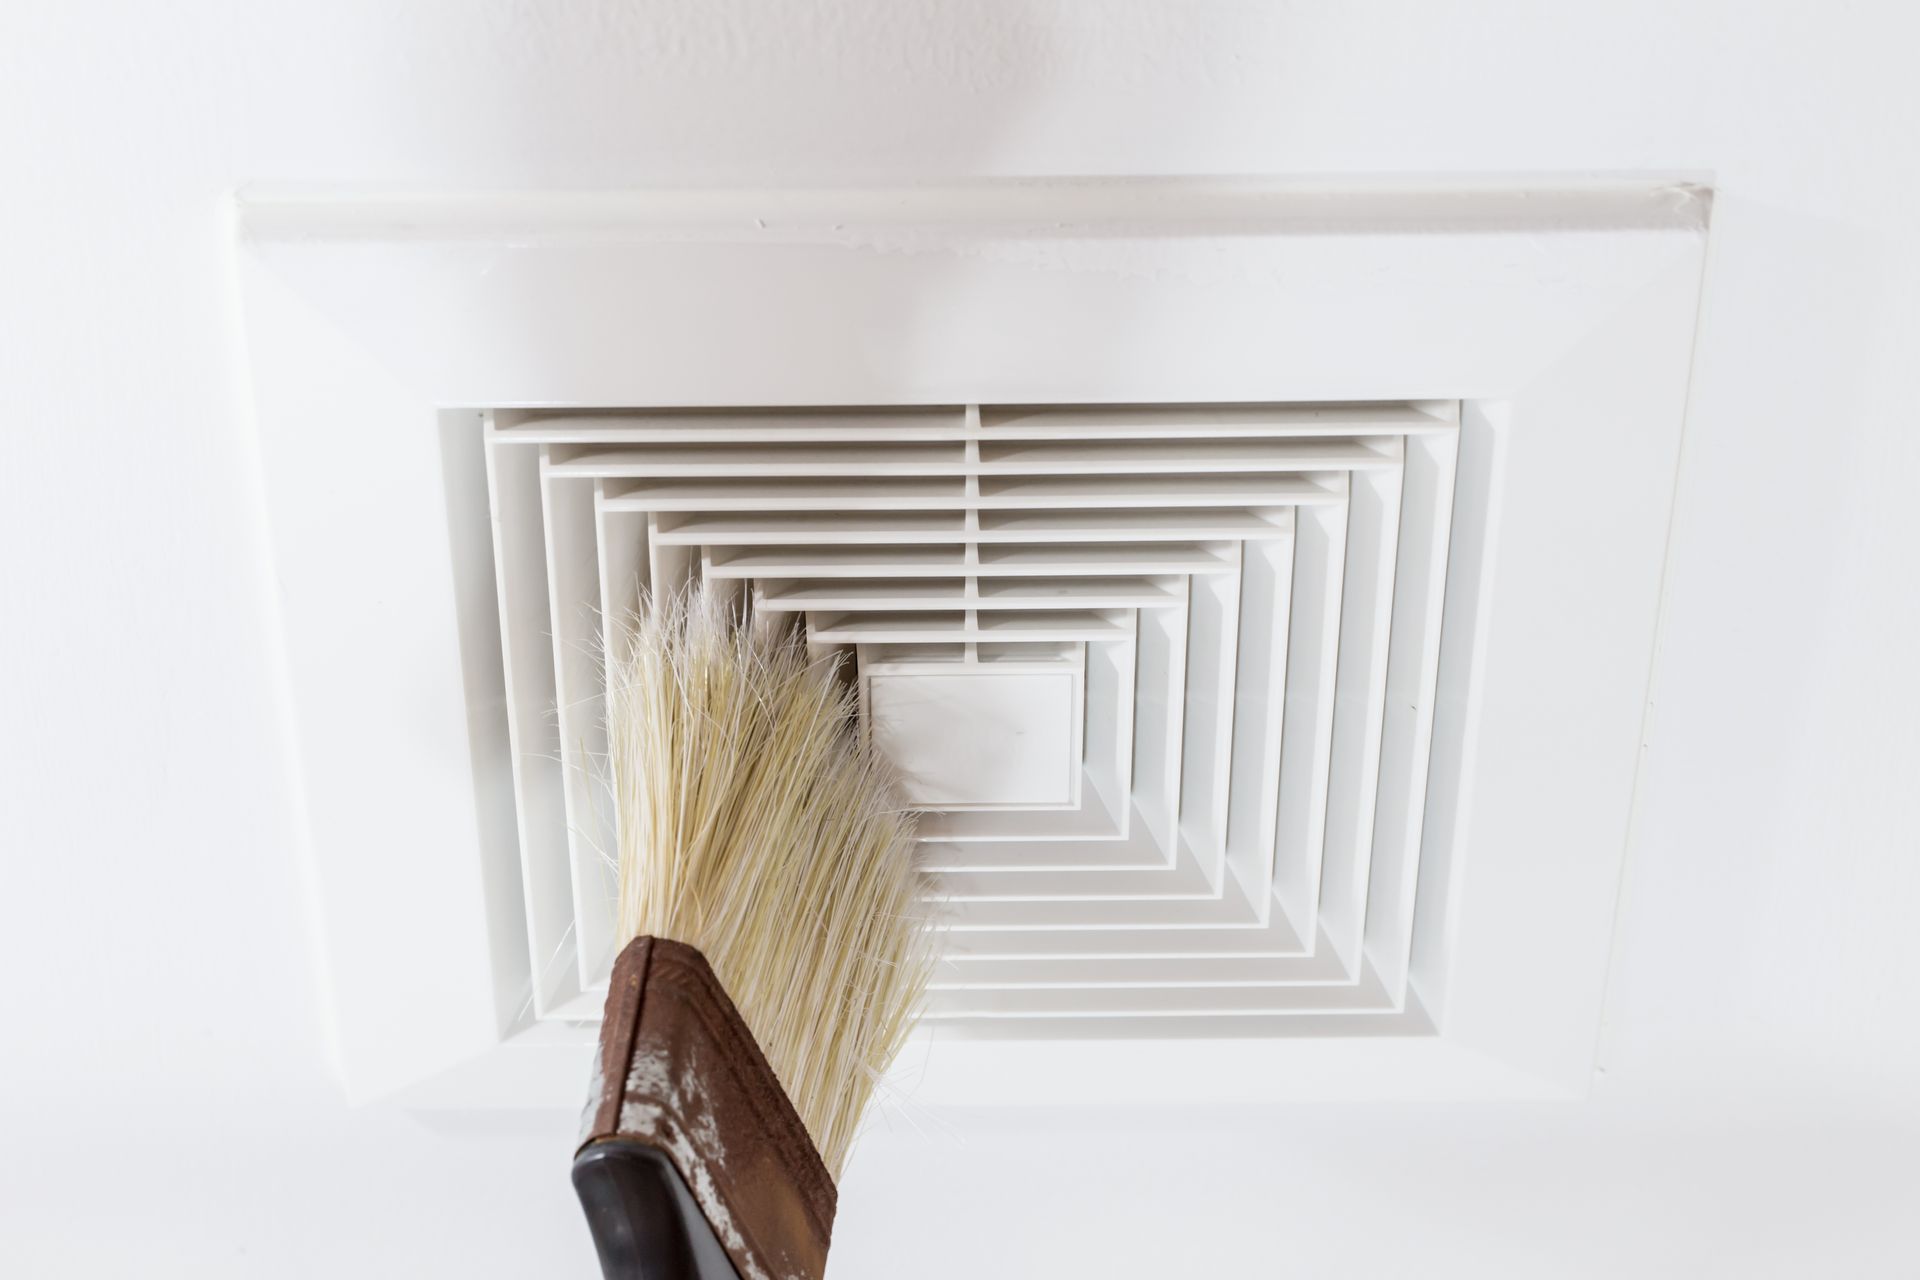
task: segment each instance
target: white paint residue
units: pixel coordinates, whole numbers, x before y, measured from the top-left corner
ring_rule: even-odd
[[[663,1051],[651,1050],[637,1055],[632,1059],[625,1087],[628,1094],[648,1094],[667,1097],[677,1104],[678,1100],[672,1081],[668,1056]]]
[[[593,1136],[593,1122],[603,1096],[605,1087],[604,1071],[600,1055],[596,1052],[593,1061],[587,1098],[580,1117],[578,1141],[583,1143]]]
[[[690,1054],[677,1073],[667,1052],[652,1050],[635,1055],[626,1082],[629,1099],[622,1105],[618,1128],[621,1133],[647,1138],[664,1150],[686,1179],[690,1191],[718,1238],[734,1255],[747,1254],[747,1244],[709,1174],[711,1164],[724,1168],[727,1159],[696,1054]],[[776,1279],[749,1259],[747,1280],[799,1280],[798,1273]],[[649,1102],[643,1098],[660,1098],[664,1103]],[[673,1120],[682,1117],[685,1127]]]

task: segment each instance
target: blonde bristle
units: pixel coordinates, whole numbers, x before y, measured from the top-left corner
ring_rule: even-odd
[[[910,1032],[931,975],[933,956],[922,878],[914,867],[913,815],[900,805],[891,774],[856,731],[853,695],[837,680],[833,663],[814,659],[796,636],[753,623],[704,587],[646,606],[628,625],[613,658],[608,699],[609,763],[617,819],[621,940],[650,934],[700,949],[748,1025],[836,1180],[875,1087]]]

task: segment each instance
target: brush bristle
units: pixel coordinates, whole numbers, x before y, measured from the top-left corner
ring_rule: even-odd
[[[921,879],[914,865],[913,816],[899,802],[891,775],[856,730],[853,697],[836,678],[832,662],[813,659],[797,637],[755,624],[703,587],[641,609],[613,654],[608,702],[610,771],[618,826],[621,940],[653,934],[700,949],[739,1009],[836,1180],[874,1088],[908,1036],[934,964]]]

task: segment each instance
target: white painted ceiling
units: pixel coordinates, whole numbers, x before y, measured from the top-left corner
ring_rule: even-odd
[[[1171,1082],[1164,1112],[962,1115],[876,1133],[847,1177],[835,1276],[1446,1275],[1913,1274],[1920,1059],[1920,974],[1909,939],[1920,908],[1920,666],[1915,666],[1913,353],[1920,345],[1920,93],[1906,66],[1914,19],[1891,2],[1832,12],[1782,3],[1612,6],[1056,3],[972,7],[837,3],[777,17],[747,3],[582,4],[566,15],[504,3],[124,5],[109,13],[29,0],[0,16],[0,154],[11,192],[0,219],[0,392],[10,431],[0,478],[0,752],[6,1050],[0,1057],[0,1268],[17,1275],[232,1275],[591,1274],[564,1167],[571,1117],[540,1112],[438,1117],[342,1106],[329,1077],[303,911],[269,575],[245,401],[224,201],[245,180],[552,186],[1066,173],[1493,174],[1668,170],[1711,179],[1718,192],[1649,743],[1594,1100],[1584,1104],[1349,1105],[1213,1111],[1202,1079]],[[112,1213],[82,1191],[107,1142],[125,1163]]]

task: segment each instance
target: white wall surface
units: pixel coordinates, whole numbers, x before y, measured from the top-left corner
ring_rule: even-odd
[[[1159,3],[1154,0],[858,3],[179,0],[167,5],[7,2],[0,12],[0,694],[0,1274],[27,1276],[592,1275],[590,1252],[565,1177],[572,1117],[348,1111],[332,1087],[300,892],[299,811],[275,671],[276,622],[249,426],[226,200],[243,181],[562,186],[1095,173],[1504,174],[1666,170],[1709,175],[1720,191],[1673,543],[1663,648],[1595,1100],[1570,1105],[1342,1106],[985,1117],[873,1136],[846,1181],[835,1276],[1920,1275],[1920,606],[1920,409],[1920,81],[1910,69],[1918,21],[1902,3]]]

